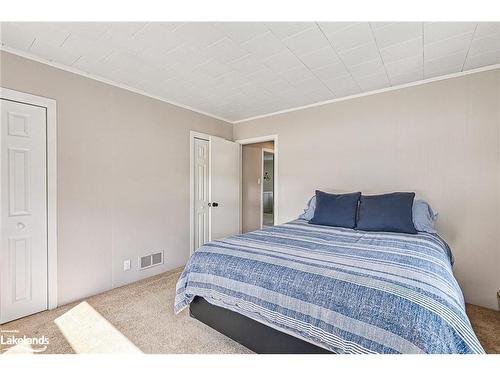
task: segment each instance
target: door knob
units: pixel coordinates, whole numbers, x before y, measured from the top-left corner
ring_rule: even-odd
[[[211,202],[213,203],[208,203],[208,206],[211,207],[218,207],[219,204],[216,202]]]
[[[17,228],[19,229],[23,229],[25,228],[25,224],[21,222],[18,222],[17,224]]]

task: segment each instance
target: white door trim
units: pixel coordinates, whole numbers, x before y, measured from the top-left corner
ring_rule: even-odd
[[[194,251],[194,213],[194,144],[195,138],[203,139],[209,141],[211,137],[207,134],[194,131],[190,131],[190,138],[189,142],[190,148],[190,154],[189,158],[190,162],[189,175],[190,182],[189,203],[189,223],[190,227],[189,238],[189,242],[190,256]],[[210,179],[210,173],[209,175],[209,181]],[[210,143],[209,148],[210,150]],[[210,151],[209,156],[210,158]],[[209,233],[210,236],[210,230]]]
[[[194,139],[196,138],[205,140],[209,142],[209,163],[211,167],[212,161],[211,162],[212,154],[212,146],[210,141],[212,136],[208,134],[194,131],[190,131],[190,216],[190,255],[194,253],[195,248],[194,247],[194,190]],[[209,201],[213,200],[212,199],[211,194],[211,169],[209,169],[208,185],[209,193]],[[211,210],[209,210],[209,242],[212,238],[211,217]]]
[[[261,151],[262,151],[261,158],[261,170],[260,197],[260,227],[262,230],[263,226],[263,221],[264,213],[263,209],[264,179],[264,153],[266,152],[274,154],[274,149],[262,148]],[[273,226],[275,221],[274,218],[274,191],[275,185],[273,181]]]
[[[273,198],[274,202],[274,225],[281,224],[279,217],[279,201],[278,197],[279,189],[279,156],[278,135],[269,135],[265,136],[235,140],[235,142],[244,145],[264,142],[269,141],[274,141],[274,182],[275,180],[274,189],[274,194]],[[241,172],[242,168],[240,168],[240,198],[242,195],[242,177]],[[240,208],[240,225],[242,220],[241,218],[243,214],[241,207]],[[262,212],[261,213],[261,228],[262,226]],[[262,193],[261,195],[261,206],[262,204]],[[242,199],[240,199],[240,206],[242,203]],[[241,162],[243,162],[242,158],[240,157]],[[261,180],[261,186],[263,183]],[[262,186],[261,189],[262,192]]]
[[[47,238],[48,260],[48,308],[53,309],[57,307],[57,111],[56,100],[21,92],[6,88],[0,87],[0,98],[13,101],[46,108],[47,144]]]
[[[190,146],[190,157],[189,178],[190,182],[189,199],[189,242],[190,256],[194,251],[194,226],[195,222],[194,213],[194,142],[195,138],[202,139],[209,142],[209,164],[212,165],[212,148],[211,139],[215,136],[195,131],[190,131],[190,136],[189,140]],[[211,167],[209,173],[209,201],[212,201],[211,184],[212,186]],[[209,211],[209,242],[212,238],[212,228],[211,211]],[[239,201],[240,206],[239,225],[239,233],[241,233],[241,187]],[[240,186],[241,184],[241,167],[240,169]],[[241,161],[241,146],[240,148],[240,163]]]

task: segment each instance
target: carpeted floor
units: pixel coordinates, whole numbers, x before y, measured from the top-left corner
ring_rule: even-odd
[[[85,325],[92,336],[96,326],[101,327],[99,315],[103,317],[141,351],[147,353],[251,353],[249,350],[198,321],[189,317],[187,308],[177,316],[173,311],[175,285],[182,271],[179,269],[156,276],[85,299],[86,303],[100,314],[95,315],[94,322]],[[1,331],[17,330],[16,336],[39,337],[44,335],[50,340],[45,353],[106,352],[120,351],[119,348],[124,346],[123,340],[116,339],[105,347],[94,337],[88,337],[88,332],[76,333],[65,331],[66,337],[61,331],[55,320],[81,307],[85,308],[81,319],[87,319],[90,312],[80,301],[51,310],[29,316],[0,326]],[[83,349],[80,341],[87,341]],[[67,341],[69,337],[72,345]],[[0,344],[0,349],[4,349]]]
[[[500,311],[496,311],[478,306],[469,304],[466,304],[466,310],[474,330],[482,345],[486,352],[490,354],[500,354]]]
[[[20,338],[25,334],[28,338],[45,336],[50,341],[44,353],[125,352],[164,353],[252,353],[249,350],[214,330],[189,317],[187,309],[177,316],[173,313],[175,285],[181,270],[178,269],[88,298],[53,310],[40,313],[0,326],[3,336],[13,335]],[[473,326],[481,342],[488,353],[500,353],[500,312],[468,304],[467,310]],[[25,345],[0,345],[0,350],[8,353],[27,352]],[[30,349],[36,349],[44,346],[31,345]]]

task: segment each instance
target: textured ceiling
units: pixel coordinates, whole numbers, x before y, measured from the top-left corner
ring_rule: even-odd
[[[1,26],[1,40],[4,47],[73,68],[230,121],[235,121],[319,102],[500,63],[500,23],[444,22],[439,23],[405,22],[390,23],[298,22],[265,23],[255,22],[213,23],[138,23],[35,23],[3,22]]]

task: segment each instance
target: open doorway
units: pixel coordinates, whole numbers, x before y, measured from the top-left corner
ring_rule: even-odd
[[[275,146],[274,141],[266,141],[262,142],[245,144],[242,147],[242,229],[243,233],[275,225]]]
[[[262,188],[262,227],[274,226],[274,146],[273,149],[262,148],[262,182],[261,184]]]

